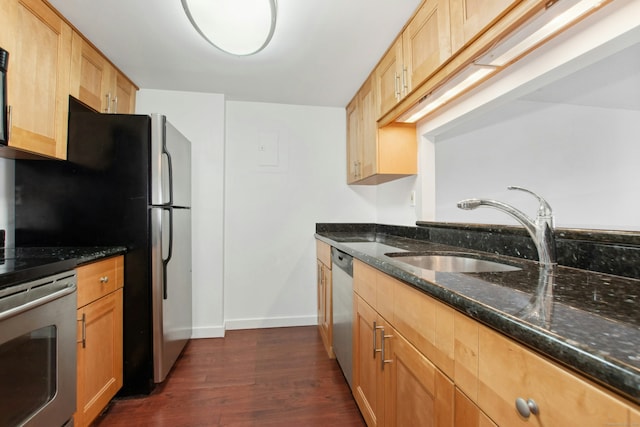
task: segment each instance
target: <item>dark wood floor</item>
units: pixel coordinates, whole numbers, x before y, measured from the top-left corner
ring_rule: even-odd
[[[348,386],[336,362],[326,356],[316,327],[303,327],[229,331],[224,339],[207,339],[191,340],[166,381],[148,397],[117,400],[96,420],[95,426],[168,426],[177,427],[200,426],[358,426],[365,426]]]

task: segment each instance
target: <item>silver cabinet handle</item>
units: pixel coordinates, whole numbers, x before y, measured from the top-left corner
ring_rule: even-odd
[[[398,73],[395,73],[394,76],[394,80],[395,94],[396,100],[399,100],[401,96],[400,79],[400,77]]]
[[[9,141],[10,139],[12,127],[12,109],[11,105],[8,105],[7,110],[7,117],[8,115],[7,122],[7,128],[8,126],[7,133],[7,140]]]
[[[376,353],[378,352],[377,345],[376,334],[377,336],[377,325],[375,320],[373,323],[372,331],[373,333],[373,353],[372,357],[375,358]]]
[[[82,336],[81,341],[77,342],[79,343],[82,343],[82,348],[86,348],[86,315],[84,312],[81,319],[78,319],[78,321],[82,323]]]
[[[381,370],[384,370],[384,367],[386,363],[392,363],[392,359],[386,359],[385,356],[385,339],[391,338],[394,336],[392,335],[386,335],[384,329],[385,328],[381,328]]]
[[[105,284],[109,282],[109,277],[107,276],[102,276],[103,277],[100,277],[99,281],[101,282],[99,283]]]
[[[113,108],[113,113],[116,114],[117,114],[118,110],[118,99],[117,95],[116,95],[113,100],[114,110]]]
[[[539,413],[539,408],[537,404],[534,400],[530,398],[526,400],[524,398],[518,397],[515,402],[516,408],[519,414],[525,419],[529,418],[531,414],[538,415]]]
[[[106,113],[110,113],[111,101],[111,94],[110,92],[105,95],[106,99],[106,107],[104,111]]]
[[[402,77],[402,85],[404,92],[405,96],[408,92],[408,70],[406,66],[404,68],[403,66]]]

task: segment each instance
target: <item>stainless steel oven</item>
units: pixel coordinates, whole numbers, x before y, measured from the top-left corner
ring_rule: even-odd
[[[71,418],[75,411],[76,395],[76,279],[74,271],[70,271],[0,290],[0,426],[38,426],[57,427],[72,423]]]

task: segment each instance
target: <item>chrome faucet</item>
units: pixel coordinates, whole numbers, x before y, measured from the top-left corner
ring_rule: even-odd
[[[505,203],[493,200],[485,199],[467,199],[460,201],[457,205],[459,209],[471,210],[481,206],[486,206],[495,208],[504,212],[512,216],[522,224],[531,236],[538,251],[539,263],[543,266],[551,266],[556,265],[556,254],[555,241],[553,232],[554,224],[553,216],[551,207],[542,197],[528,189],[516,186],[508,186],[508,190],[520,190],[531,194],[538,199],[540,203],[535,221],[519,210]]]

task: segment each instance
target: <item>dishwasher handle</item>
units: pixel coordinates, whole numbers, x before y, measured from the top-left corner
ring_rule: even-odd
[[[332,247],[331,250],[332,263],[334,264],[344,271],[350,276],[353,277],[353,257],[345,252],[341,251],[334,247]]]

